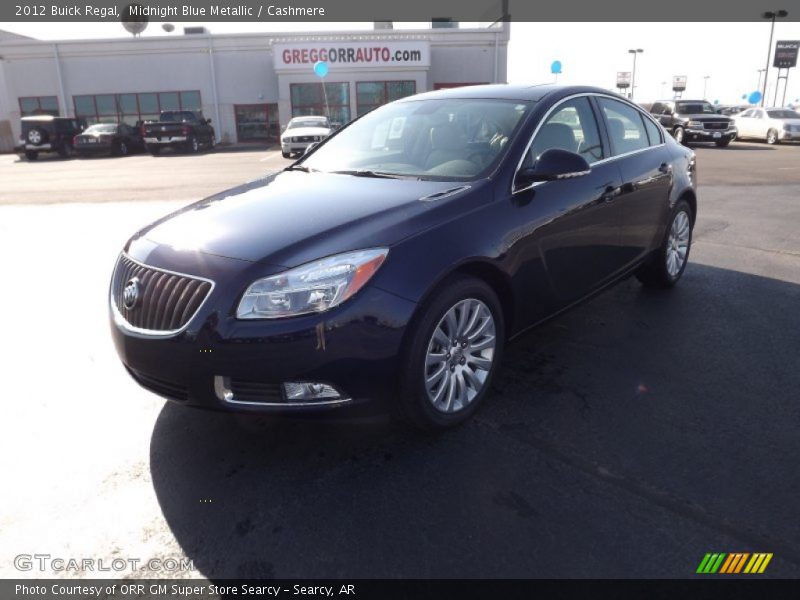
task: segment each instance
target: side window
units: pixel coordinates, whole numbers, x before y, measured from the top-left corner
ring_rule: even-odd
[[[753,109],[749,109],[740,114],[740,117],[744,118],[748,118],[752,117],[753,111],[754,113]]]
[[[650,146],[655,146],[659,145],[663,143],[663,139],[661,131],[659,127],[649,119],[643,115],[641,115],[642,120],[644,123],[647,134],[649,141]]]
[[[596,162],[604,157],[602,144],[600,140],[598,126],[588,98],[584,96],[569,100],[558,106],[539,129],[523,162],[523,167],[532,166],[536,160],[544,151],[554,148],[562,149],[577,153],[584,157],[589,164]]]
[[[617,100],[601,97],[598,100],[607,122],[612,154],[617,155],[623,154],[646,148],[650,145],[648,139],[640,113],[634,108]]]

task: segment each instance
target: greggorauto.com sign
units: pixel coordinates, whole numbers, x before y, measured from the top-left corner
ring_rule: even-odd
[[[430,51],[428,42],[398,42],[377,40],[361,42],[323,42],[288,44],[277,44],[273,45],[274,64],[276,71],[285,70],[310,70],[317,61],[327,62],[332,68],[341,67],[352,68],[399,67],[428,67],[430,63]]]

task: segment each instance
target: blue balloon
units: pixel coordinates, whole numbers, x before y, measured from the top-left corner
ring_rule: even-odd
[[[327,62],[323,61],[319,61],[314,64],[313,68],[314,72],[318,77],[323,78],[327,75],[329,71],[329,67]]]
[[[751,104],[755,104],[759,102],[762,98],[762,93],[759,91],[755,91],[750,94],[748,98],[748,102]]]
[[[557,60],[552,62],[551,67],[551,73],[554,74],[560,74],[562,71],[562,63]]]

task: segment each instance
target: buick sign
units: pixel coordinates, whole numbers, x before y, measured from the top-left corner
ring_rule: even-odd
[[[122,299],[124,307],[129,310],[133,309],[136,305],[140,294],[140,283],[139,278],[135,277],[127,282],[123,290]]]

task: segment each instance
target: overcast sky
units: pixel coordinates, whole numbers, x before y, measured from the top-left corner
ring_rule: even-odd
[[[617,71],[631,71],[633,58],[628,49],[640,48],[645,51],[637,57],[635,99],[643,101],[670,95],[672,75],[687,75],[689,85],[683,97],[699,97],[703,96],[704,76],[709,75],[706,96],[710,101],[719,100],[722,104],[742,102],[741,96],[757,90],[758,70],[765,67],[769,33],[769,22],[747,23],[513,23],[509,49],[508,78],[511,83],[533,83],[553,81],[549,66],[555,60],[561,61],[563,73],[559,77],[559,83],[595,85],[610,88],[615,85]],[[122,37],[130,35],[117,23],[0,23],[0,28],[42,39],[68,39]],[[143,35],[179,35],[185,26],[204,25],[213,33],[276,31],[320,31],[350,29],[371,29],[372,23],[180,23],[173,34],[166,34],[157,23],[152,23]],[[775,40],[800,40],[800,22],[777,22],[775,29]],[[792,68],[786,98],[790,103],[800,96],[800,74]],[[774,92],[776,70],[770,67],[770,81],[767,97],[771,105]],[[397,27],[409,27],[413,24],[396,24]]]

